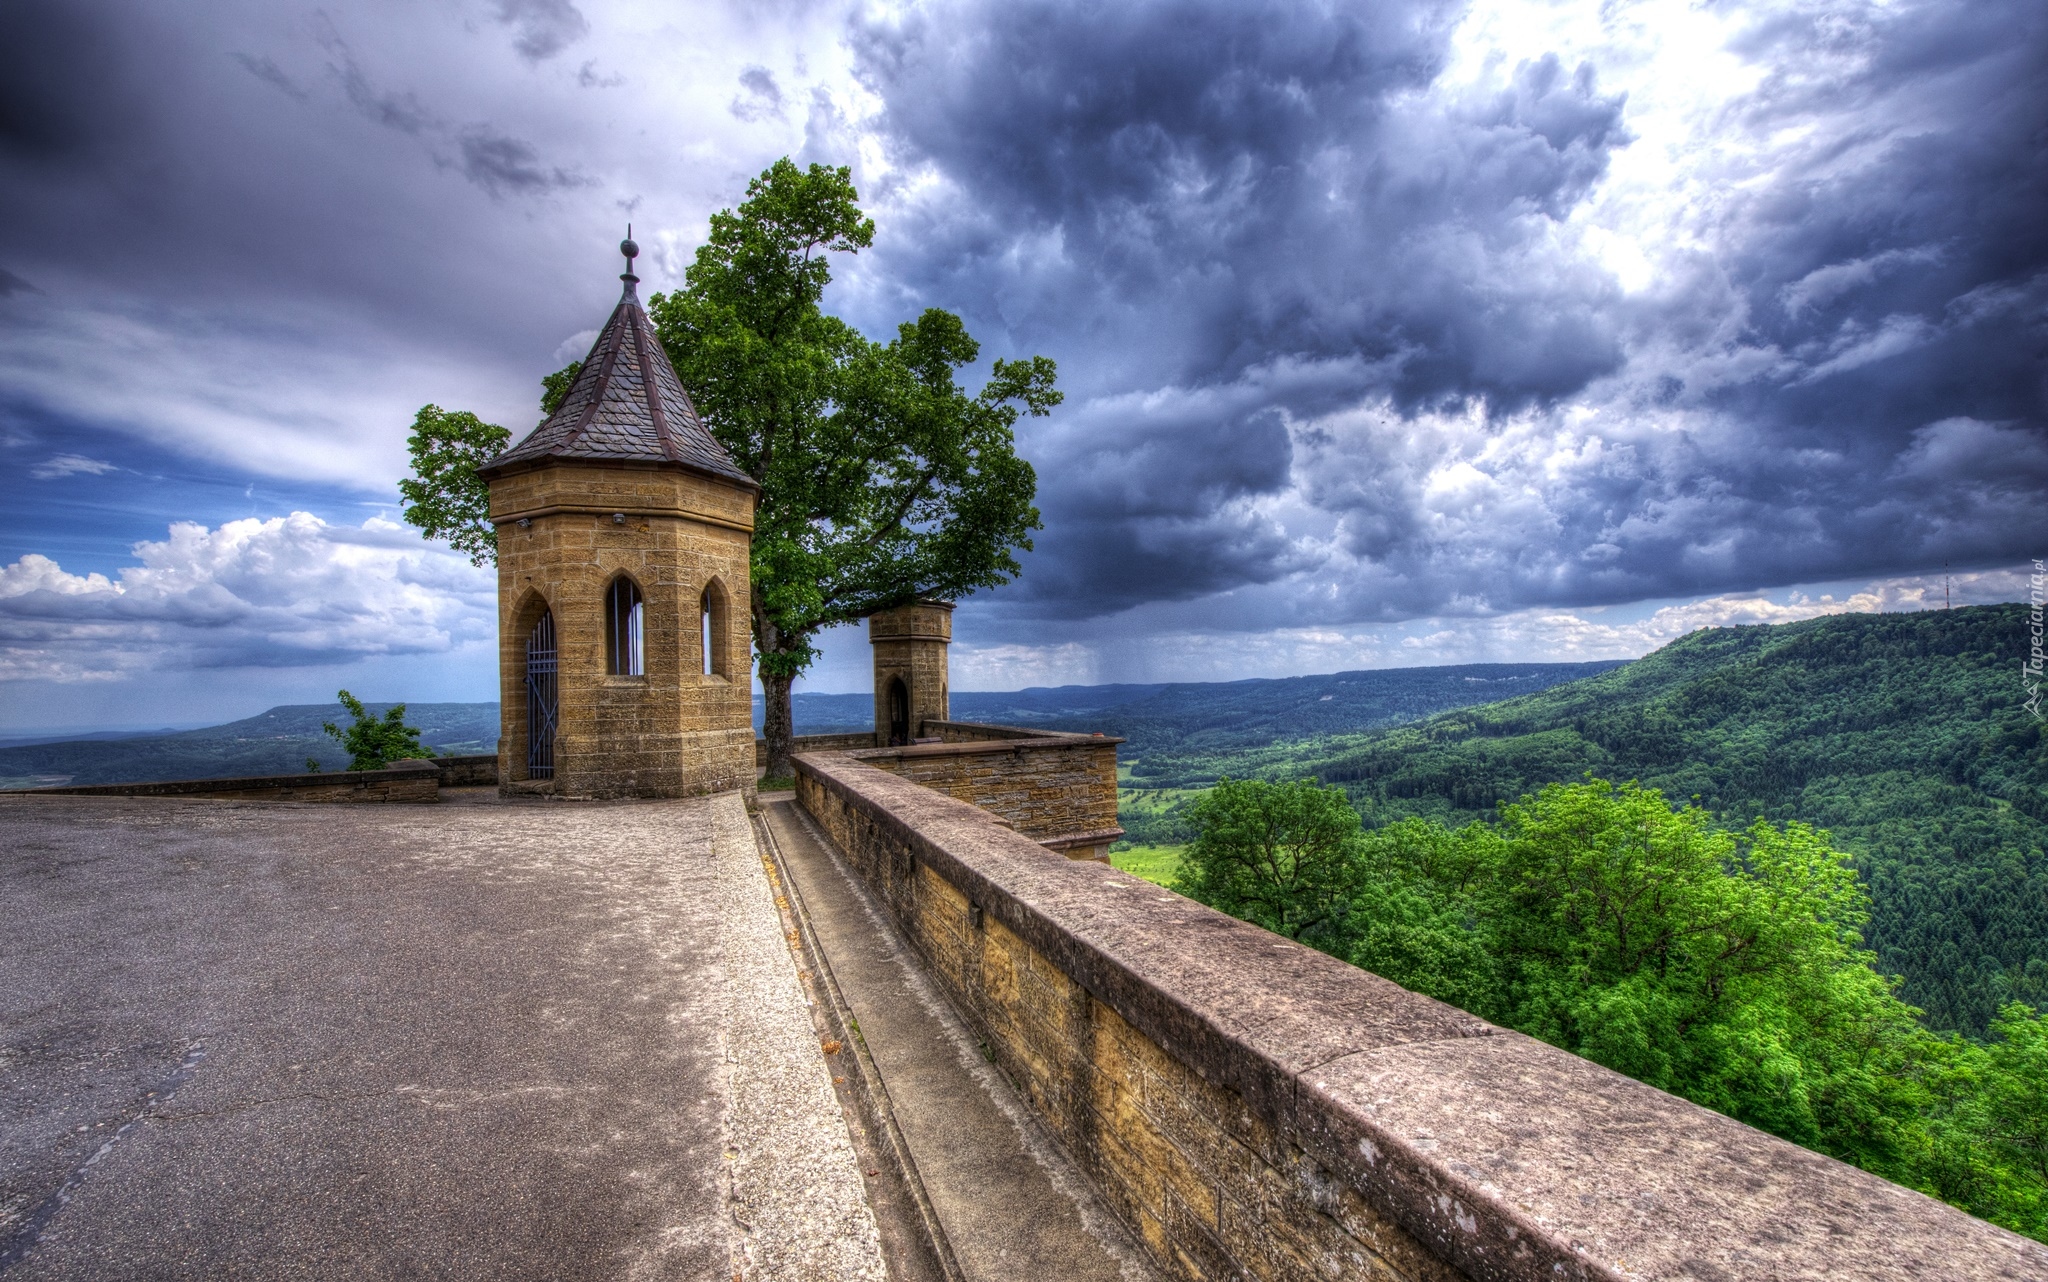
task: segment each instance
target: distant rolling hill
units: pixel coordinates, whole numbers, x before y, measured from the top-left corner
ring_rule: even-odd
[[[1498,697],[1504,689],[1533,690],[1610,668],[1614,664],[1551,664],[1410,669],[1230,683],[1136,684],[1036,688],[1013,692],[954,692],[950,702],[958,719],[1120,733],[1132,739],[1127,754],[1192,745],[1214,750],[1260,745],[1283,739],[1385,726]],[[323,721],[346,721],[341,705],[284,705],[241,721],[175,733],[86,738],[0,747],[0,788],[272,774],[302,770],[309,756],[329,770],[346,766],[346,754],[320,728]],[[495,752],[499,729],[498,704],[492,703],[409,703],[408,722],[421,728],[423,742],[446,755]],[[832,733],[873,727],[873,697],[863,694],[797,693],[792,705],[799,733]],[[371,704],[380,716],[390,704]]]
[[[345,769],[349,758],[336,741],[321,731],[323,721],[348,722],[347,711],[339,705],[283,705],[249,718],[212,727],[167,734],[128,736],[116,739],[78,739],[0,748],[0,788],[21,788],[68,783],[88,784],[262,775],[302,771],[309,756],[328,770]],[[422,741],[444,756],[495,752],[500,729],[497,703],[408,703],[407,722],[422,729]],[[368,704],[370,711],[381,716],[391,704]]]
[[[1311,775],[1347,788],[1371,824],[1419,814],[1455,821],[1491,815],[1499,802],[1588,773],[1657,786],[1676,803],[1694,797],[1732,826],[1762,816],[1823,826],[1854,856],[1875,901],[1867,936],[1884,972],[1904,975],[1903,997],[1926,1010],[1930,1025],[1979,1033],[2004,999],[2048,1005],[2048,738],[2024,705],[2019,663],[2026,652],[2026,606],[2014,604],[1908,614],[1832,616],[1793,624],[1702,630],[1603,676],[1374,733],[1249,751],[1155,753],[1137,764],[1134,782],[1162,788],[1199,786],[1220,774],[1273,777]]]
[[[1051,712],[1041,719],[1061,728],[1105,731],[1126,738],[1125,760],[1140,762],[1161,754],[1212,754],[1384,728],[1421,720],[1441,712],[1544,690],[1620,668],[1621,661],[1544,664],[1479,664],[1341,672],[1336,674],[1218,683],[1188,683],[1127,688],[1133,696],[1095,709],[1085,721]],[[962,715],[963,700],[1016,699],[1020,696],[955,695],[955,716]]]

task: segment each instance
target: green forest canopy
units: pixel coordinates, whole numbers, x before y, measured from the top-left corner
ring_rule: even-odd
[[[1220,754],[1147,754],[1131,766],[1131,785],[1159,790],[1201,788],[1220,775],[1273,779],[1310,777],[1341,786],[1372,829],[1415,816],[1468,824],[1549,784],[1597,777],[1641,782],[1678,801],[1693,798],[1722,828],[1745,831],[1757,817],[1823,828],[1850,857],[1873,902],[1864,937],[1883,973],[1904,976],[1901,998],[1924,1011],[1929,1026],[1982,1036],[2005,1002],[2048,1005],[2048,755],[2041,725],[2023,708],[2018,666],[2025,649],[2026,606],[2013,604],[1892,615],[1842,614],[1791,624],[1701,630],[1615,671],[1522,697],[1452,712],[1409,726]],[[1158,842],[1187,839],[1184,825],[1144,816],[1143,793],[1131,808],[1134,838]]]
[[[2048,1240],[2048,1026],[2030,1006],[2013,1001],[1994,1018],[1988,1043],[1927,1031],[1874,968],[1859,936],[1869,901],[1844,855],[1808,825],[1758,820],[1733,833],[1696,805],[1673,809],[1657,790],[1596,780],[1547,786],[1487,820],[1452,828],[1434,819],[1410,818],[1367,832],[1342,790],[1312,782],[1220,781],[1188,810],[1195,831],[1174,884],[1184,893],[1382,975],[1784,1137],[1932,1194],[2019,1231]]]

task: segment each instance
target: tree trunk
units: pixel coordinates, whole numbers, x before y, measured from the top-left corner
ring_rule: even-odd
[[[766,778],[773,779],[793,776],[792,758],[794,737],[791,698],[793,679],[763,672],[760,677],[764,695],[764,736],[766,743]]]

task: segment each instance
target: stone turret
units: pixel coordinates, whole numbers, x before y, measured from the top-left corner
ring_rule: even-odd
[[[922,601],[870,616],[868,622],[873,655],[877,746],[894,746],[908,743],[921,734],[925,722],[949,721],[948,660],[953,603]]]
[[[676,796],[754,786],[749,629],[749,547],[759,489],[701,423],[637,298],[629,238],[623,294],[559,407],[527,437],[478,470],[490,487],[489,513],[498,533],[502,732],[499,775],[503,789],[581,796]]]

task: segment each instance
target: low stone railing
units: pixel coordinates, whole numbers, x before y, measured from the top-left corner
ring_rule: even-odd
[[[794,751],[799,753],[810,751],[832,751],[867,748],[875,746],[875,736],[869,732],[797,736],[794,740]],[[755,741],[755,764],[757,768],[765,767],[767,760],[766,739],[757,737]]]
[[[495,786],[499,781],[499,762],[496,754],[483,755],[435,757],[431,760],[437,771],[439,787]]]
[[[927,720],[921,724],[920,736],[924,738],[936,738],[943,742],[952,743],[1027,740],[1051,738],[1080,738],[1089,737],[1038,728],[1015,727],[1001,724]]]
[[[1173,1277],[1477,1279],[1494,1282],[1576,1279],[2012,1279],[2048,1277],[2048,1249],[1922,1196],[1472,1016],[1115,870],[1056,858],[976,807],[845,754],[800,756],[797,797],[879,899],[938,987],[1160,1268]]]
[[[1124,834],[1117,820],[1116,750],[1121,738],[1028,730],[970,723],[928,721],[923,724],[924,738],[914,745],[851,752],[854,759],[979,807],[1033,842],[1073,859],[1107,862],[1108,846]]]
[[[250,777],[48,787],[26,791],[36,794],[145,797],[167,797],[345,803],[430,803],[438,801],[442,779],[440,762],[433,760],[399,761],[379,770],[322,772]],[[490,783],[496,780],[496,757],[485,759],[456,758],[450,762],[490,761]]]

